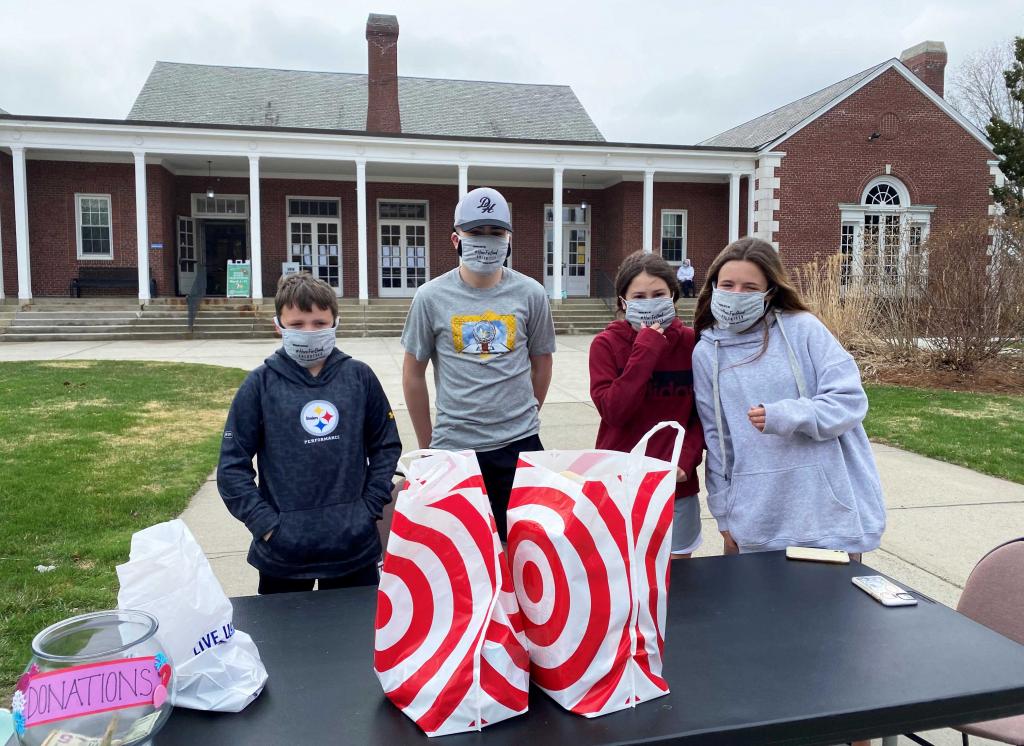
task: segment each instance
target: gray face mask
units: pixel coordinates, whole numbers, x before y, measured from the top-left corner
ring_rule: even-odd
[[[626,306],[625,319],[635,329],[652,326],[655,322],[663,328],[667,328],[676,317],[676,311],[673,299],[669,297],[660,297],[628,300],[622,299]]]
[[[507,257],[508,253],[510,240],[510,236],[482,235],[478,236],[467,235],[460,236],[461,258],[462,263],[468,270],[478,274],[489,275],[499,270]]]
[[[282,328],[279,320],[275,317],[275,322],[281,331],[285,353],[293,360],[305,368],[311,368],[325,360],[335,348],[337,323],[332,327],[316,331],[305,331]]]
[[[710,309],[720,329],[743,332],[748,329],[765,315],[767,307],[766,299],[769,291],[744,293],[727,291],[713,288]]]

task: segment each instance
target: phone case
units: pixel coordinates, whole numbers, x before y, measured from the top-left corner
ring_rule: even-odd
[[[883,577],[878,575],[854,577],[851,579],[854,585],[861,589],[886,606],[908,606],[917,604],[917,599],[910,593]]]
[[[787,559],[841,564],[848,564],[850,560],[848,553],[841,550],[835,550],[805,547],[796,547],[792,546],[786,548],[786,555]]]

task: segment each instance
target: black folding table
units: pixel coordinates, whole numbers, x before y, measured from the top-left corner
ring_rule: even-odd
[[[680,560],[672,565],[664,673],[672,693],[623,712],[588,720],[561,710],[540,691],[531,690],[529,713],[474,733],[441,737],[448,746],[516,744],[571,746],[578,744],[828,744],[930,729],[1024,713],[1024,647],[981,626],[917,592],[917,606],[885,608],[851,584],[850,577],[876,573],[860,563],[841,566],[787,560],[782,553]],[[235,625],[254,637],[271,678],[261,696],[240,714],[217,714],[177,709],[156,741],[157,746],[336,744],[377,744],[426,743],[426,736],[385,698],[372,669],[376,590],[366,588],[234,599]]]

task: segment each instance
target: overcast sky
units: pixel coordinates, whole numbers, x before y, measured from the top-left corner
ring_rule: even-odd
[[[945,41],[949,54],[947,73],[968,55],[1024,33],[1024,4],[1018,0],[986,0],[904,3],[882,0],[836,3],[815,1],[739,2],[657,2],[649,0],[575,2],[476,0],[290,1],[286,2],[100,0],[91,3],[41,0],[29,3],[0,0],[0,107],[16,114],[124,118],[155,60],[213,64],[366,73],[365,23],[368,12],[395,13],[400,22],[399,67],[400,75],[570,85],[608,140],[691,144],[881,62],[924,40]]]

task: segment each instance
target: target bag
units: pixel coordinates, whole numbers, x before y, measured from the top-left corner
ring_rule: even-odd
[[[529,452],[521,454],[509,505],[508,554],[530,651],[532,681],[566,709],[589,718],[625,709],[670,692],[662,671],[676,470],[685,431],[676,422],[662,422],[645,435],[631,453],[598,450]],[[654,434],[667,426],[677,430],[672,462],[645,457],[647,443]]]
[[[405,471],[406,481],[397,498],[378,591],[374,667],[387,697],[430,736],[472,731],[526,712],[528,704],[529,660],[518,604],[475,453],[422,450],[407,455],[416,458]]]

